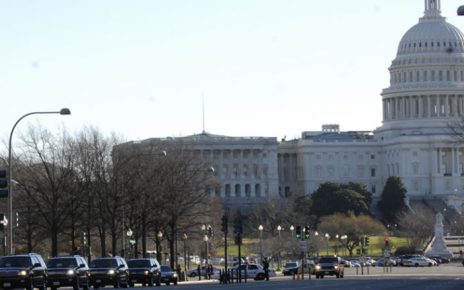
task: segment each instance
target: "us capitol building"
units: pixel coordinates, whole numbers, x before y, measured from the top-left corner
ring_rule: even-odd
[[[177,140],[189,145],[202,158],[207,160],[216,170],[216,175],[219,185],[211,194],[220,197],[226,204],[247,205],[265,200],[269,196],[287,196],[292,193],[312,194],[322,183],[329,181],[344,183],[351,182],[364,183],[375,196],[380,196],[388,176],[400,176],[406,188],[408,199],[439,199],[460,213],[464,202],[464,144],[452,133],[451,126],[460,120],[464,112],[464,34],[441,16],[441,0],[425,0],[424,16],[404,34],[398,46],[397,54],[390,67],[390,86],[382,91],[383,122],[381,126],[372,131],[341,132],[337,124],[322,125],[322,131],[302,133],[301,138],[287,141],[264,137],[230,137],[206,133],[176,138],[155,138],[137,142],[139,146],[158,140]]]

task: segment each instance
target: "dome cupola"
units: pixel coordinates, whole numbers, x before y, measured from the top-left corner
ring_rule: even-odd
[[[401,39],[398,47],[397,54],[390,67],[390,86],[382,91],[383,111],[383,124],[377,131],[392,135],[408,135],[412,132],[432,133],[441,132],[448,125],[450,121],[464,115],[464,35],[458,28],[447,22],[445,17],[441,16],[441,0],[424,0],[425,4],[424,16],[420,18],[418,23],[409,29]]]

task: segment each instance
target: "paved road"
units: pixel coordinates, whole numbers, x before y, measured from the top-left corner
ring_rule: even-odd
[[[210,290],[229,289],[252,290],[259,289],[274,290],[296,290],[311,289],[320,290],[324,289],[331,290],[388,290],[392,289],[397,290],[401,289],[410,290],[464,290],[464,267],[459,264],[455,263],[436,267],[400,268],[392,268],[392,272],[384,273],[384,268],[369,268],[369,275],[366,268],[362,276],[360,269],[356,275],[356,268],[346,268],[345,279],[337,279],[334,277],[327,277],[323,279],[315,279],[313,275],[311,280],[306,279],[302,281],[295,281],[290,277],[279,276],[272,278],[270,282],[264,281],[248,281],[248,283],[222,285],[218,285],[216,281],[199,281],[195,280],[187,282],[183,282],[171,289],[206,289]]]

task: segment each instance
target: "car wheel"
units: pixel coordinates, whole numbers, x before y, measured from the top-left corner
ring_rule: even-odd
[[[342,278],[344,278],[344,272],[342,272],[340,276]]]
[[[418,267],[419,266],[418,263],[415,263],[415,267]]]
[[[73,290],[79,290],[80,286],[79,288],[79,279],[75,279],[77,280],[73,283]]]
[[[265,279],[265,275],[263,273],[259,273],[255,278],[255,280],[264,280]]]
[[[321,279],[325,278],[324,277],[324,275],[320,275]]]
[[[89,282],[87,279],[86,282],[83,286],[83,290],[89,290],[90,286],[89,287]]]
[[[53,286],[51,286],[51,290],[57,290],[57,287]]]
[[[166,282],[166,285],[169,286],[170,284],[170,282]]]
[[[189,277],[196,277],[196,273],[195,272],[191,272],[189,275]]]
[[[429,263],[428,266],[431,267],[432,265],[432,263]]]
[[[34,288],[32,276],[31,278],[27,280],[27,284],[25,288],[27,289],[25,290],[33,290]]]

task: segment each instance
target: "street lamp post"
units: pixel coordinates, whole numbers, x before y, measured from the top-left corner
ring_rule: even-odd
[[[282,228],[279,224],[277,227],[278,235],[278,269],[280,269],[281,265],[281,232]]]
[[[343,255],[346,256],[346,245],[347,247],[346,243],[347,237],[348,239],[347,235],[343,235],[339,238],[342,240],[343,251]]]
[[[207,269],[208,264],[209,266],[208,255],[208,242],[209,238],[208,235],[205,234],[204,239],[203,239],[205,242],[205,251],[206,249],[205,258],[205,269]]]
[[[158,231],[155,238],[156,250],[156,257],[160,264],[162,261],[161,245],[161,241],[163,237],[163,235],[161,231]]]
[[[315,235],[316,243],[317,253],[317,257],[319,257],[319,236],[318,238],[319,234],[317,230],[314,234]]]
[[[336,238],[335,253],[335,255],[338,255],[338,244],[339,240],[337,239],[339,239],[339,235],[337,233],[335,237]]]
[[[14,131],[19,122],[28,116],[38,114],[51,114],[70,115],[71,111],[67,108],[64,108],[59,111],[47,111],[31,112],[26,114],[19,118],[13,126],[9,136],[8,159],[8,181],[9,203],[9,217],[10,221],[9,224],[9,253],[14,254],[13,228],[13,198],[12,175],[12,139]]]
[[[258,229],[260,233],[260,258],[262,262],[263,260],[263,256],[262,241],[263,226],[261,225],[259,225]]]
[[[129,228],[126,233],[126,234],[129,239],[129,255],[127,256],[131,257],[132,249],[134,241],[132,240],[131,239],[131,238],[133,234],[132,230]]]
[[[187,255],[186,242],[188,237],[186,233],[184,233],[182,237],[183,242],[184,258],[184,266],[185,280],[187,280],[187,274],[186,276],[187,270]]]
[[[325,235],[326,241],[326,255],[329,255],[329,242],[330,236],[327,232]]]

